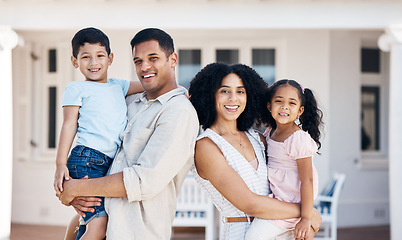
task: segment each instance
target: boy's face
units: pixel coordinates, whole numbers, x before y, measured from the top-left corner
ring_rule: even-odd
[[[93,44],[89,43],[85,43],[84,45],[80,47],[77,57],[72,56],[71,59],[73,66],[80,69],[81,73],[85,76],[86,80],[99,82],[103,83],[107,83],[107,69],[111,64],[113,60],[113,54],[108,55],[105,47],[100,45],[99,43]]]
[[[158,41],[154,40],[150,40],[138,44],[134,46],[133,53],[133,59],[136,70],[137,75],[147,93],[148,99],[154,99],[163,94],[169,91],[174,88],[175,80],[174,69],[177,64],[177,57],[176,53],[172,53],[168,58],[165,53],[160,47]]]

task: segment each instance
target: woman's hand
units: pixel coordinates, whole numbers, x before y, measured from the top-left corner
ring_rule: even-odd
[[[314,208],[313,209],[312,214],[311,225],[312,229],[315,235],[317,233],[319,229],[322,224],[322,218],[318,210]]]

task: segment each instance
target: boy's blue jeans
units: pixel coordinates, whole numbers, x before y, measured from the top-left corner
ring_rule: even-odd
[[[113,160],[113,159],[107,156],[101,152],[97,150],[82,145],[78,145],[73,148],[69,157],[67,161],[67,166],[69,170],[70,177],[76,179],[80,179],[86,176],[89,178],[97,178],[105,176]],[[102,201],[100,206],[94,206],[95,212],[85,212],[86,216],[83,218],[86,224],[95,217],[107,216],[106,212],[104,208],[104,199],[105,198],[101,197]],[[77,240],[81,237],[77,235]]]

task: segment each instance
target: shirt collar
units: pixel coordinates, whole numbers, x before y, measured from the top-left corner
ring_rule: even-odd
[[[180,87],[181,88],[176,88],[166,93],[151,101],[159,101],[162,105],[169,101],[172,98],[179,95],[185,95],[185,91],[184,89]],[[139,95],[141,96],[135,100],[138,102],[140,101],[145,103],[146,102],[148,101],[146,93],[146,91]]]

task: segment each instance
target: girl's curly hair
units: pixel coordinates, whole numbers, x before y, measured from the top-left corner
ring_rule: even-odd
[[[221,86],[223,78],[232,73],[237,75],[243,81],[247,96],[247,103],[245,109],[241,114],[237,120],[237,128],[241,131],[245,131],[252,127],[255,124],[259,124],[261,119],[260,112],[262,102],[261,100],[268,86],[267,84],[255,70],[248,66],[243,64],[228,65],[223,63],[212,63],[203,68],[194,78],[191,82],[189,90],[190,100],[197,112],[200,124],[201,124],[204,130],[210,127],[215,121],[217,116],[215,94]]]

